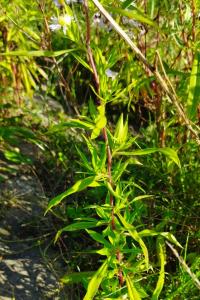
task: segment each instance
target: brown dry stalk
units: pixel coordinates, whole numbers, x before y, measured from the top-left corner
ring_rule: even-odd
[[[184,121],[186,126],[195,138],[196,141],[200,146],[199,128],[188,119],[184,110],[179,103],[179,100],[173,87],[172,86],[171,81],[169,85],[169,78],[166,83],[166,78],[163,79],[162,75],[159,72],[156,68],[150,64],[146,58],[142,53],[138,47],[136,46],[125,32],[116,22],[100,3],[98,0],[92,0],[92,1],[99,10],[110,23],[115,31],[120,35],[131,48],[134,52],[140,61],[143,63],[144,69],[147,68],[154,75],[164,91],[171,100],[177,111],[182,120]],[[195,130],[194,128],[195,125]]]
[[[189,275],[198,289],[200,290],[200,282],[196,275],[194,274],[184,260],[178,253],[176,249],[168,242],[166,240],[166,243],[172,251],[173,253],[179,261],[179,262],[185,270]]]

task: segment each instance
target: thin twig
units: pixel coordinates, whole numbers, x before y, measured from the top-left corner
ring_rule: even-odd
[[[199,133],[193,128],[194,124],[187,118],[186,114],[183,109],[180,105],[176,93],[174,93],[175,91],[170,88],[166,82],[162,77],[158,70],[153,67],[148,61],[139,49],[131,40],[127,34],[125,32],[116,22],[112,17],[104,8],[100,3],[98,0],[92,0],[95,5],[109,22],[117,33],[122,37],[135,53],[138,58],[144,65],[144,67],[147,67],[154,75],[160,84],[162,88],[171,100],[174,105],[175,106],[180,117],[184,120],[185,124],[189,130],[194,136],[197,143],[200,145],[200,142]],[[198,131],[200,130],[197,127]]]
[[[198,289],[200,290],[200,282],[196,275],[194,274],[184,260],[178,253],[176,249],[167,241],[166,242],[166,243],[172,251],[174,255],[175,255],[179,262],[185,270],[189,275]]]

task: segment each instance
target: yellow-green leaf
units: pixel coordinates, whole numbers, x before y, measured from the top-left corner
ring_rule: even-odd
[[[134,226],[126,222],[126,220],[122,217],[123,216],[119,213],[117,214],[120,220],[124,227],[129,233],[132,238],[139,243],[140,246],[143,252],[145,261],[146,267],[148,270],[149,263],[149,259],[148,250],[145,244],[140,236]]]
[[[133,156],[139,156],[146,155],[157,152],[160,152],[167,156],[172,160],[180,167],[181,167],[180,161],[179,159],[176,151],[170,148],[166,147],[167,148],[154,148],[140,149],[128,152],[129,151],[123,151],[115,152],[113,155]]]
[[[33,51],[21,50],[11,51],[0,53],[1,56],[15,56],[38,57],[55,57],[72,52],[77,51],[77,47],[76,49],[74,48],[75,49],[70,49],[57,51],[53,51],[37,50]]]
[[[83,300],[90,300],[94,299],[94,297],[98,291],[100,285],[104,277],[106,276],[108,267],[108,260],[105,260],[104,262],[94,275],[90,281],[87,290],[87,292]]]
[[[141,300],[141,298],[139,293],[134,286],[134,285],[130,277],[127,274],[126,278],[126,282],[128,291],[129,299],[132,300]]]
[[[194,122],[197,116],[197,110],[198,106],[200,103],[200,52],[197,52],[194,59],[191,73],[190,77],[189,90],[187,102],[188,109],[188,115]]]
[[[166,258],[166,254],[164,238],[160,236],[157,239],[157,249],[158,259],[160,264],[160,268],[159,277],[157,282],[156,287],[154,291],[151,299],[154,300],[158,300],[158,298],[162,290],[164,285],[165,275],[165,270]]]
[[[95,176],[91,176],[81,180],[77,181],[73,186],[66,191],[61,194],[58,195],[49,202],[47,209],[45,213],[46,213],[53,207],[59,204],[63,199],[72,194],[83,190],[90,185],[95,181]]]

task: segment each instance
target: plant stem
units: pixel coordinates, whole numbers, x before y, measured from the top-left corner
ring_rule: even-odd
[[[200,145],[200,140],[199,133],[200,129],[193,123],[189,120],[181,105],[179,104],[179,100],[171,83],[169,85],[169,78],[166,83],[166,78],[163,79],[163,78],[157,69],[152,66],[137,46],[133,43],[129,37],[125,32],[116,22],[112,17],[104,8],[100,3],[98,0],[92,0],[95,5],[110,23],[115,31],[122,37],[135,53],[138,58],[143,64],[145,69],[146,66],[152,74],[153,73],[159,83],[164,91],[171,100],[177,111],[182,120],[184,121],[186,126],[195,138],[196,142]],[[196,129],[193,128],[195,127]]]
[[[86,18],[86,44],[89,63],[93,71],[94,80],[96,88],[96,92],[98,96],[100,93],[100,82],[99,77],[95,63],[92,52],[91,45],[90,25],[89,12],[88,1],[84,0],[84,6]],[[108,140],[108,136],[107,134],[106,127],[102,128],[102,132],[107,149],[107,162],[108,178],[108,182],[112,185],[113,185],[112,178],[112,155]],[[111,217],[111,227],[113,231],[116,229],[114,211],[114,199],[112,194],[110,192],[110,204],[112,208]],[[123,275],[121,269],[119,269],[118,272],[119,283],[121,287],[123,283]],[[117,259],[120,264],[120,260],[117,258],[120,257],[119,250],[118,251],[116,255]],[[98,101],[100,105],[101,105],[101,101],[99,99]]]

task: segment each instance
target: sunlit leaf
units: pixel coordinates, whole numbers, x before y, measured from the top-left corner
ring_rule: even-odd
[[[181,248],[183,248],[179,242],[177,240],[173,234],[169,232],[163,232],[160,234],[172,243]]]
[[[90,281],[87,290],[87,292],[83,300],[90,300],[94,299],[94,297],[98,291],[100,285],[104,277],[106,276],[108,267],[108,260],[105,260],[101,267],[98,270],[94,275]]]
[[[190,119],[195,120],[197,116],[197,110],[198,106],[200,103],[200,52],[197,51],[195,56],[194,59],[191,74],[190,76],[189,91],[187,102],[188,110],[188,115]]]
[[[175,150],[165,147],[167,148],[151,148],[135,150],[130,152],[126,151],[127,152],[123,151],[116,152],[113,154],[117,155],[130,156],[139,156],[146,155],[157,152],[160,152],[167,156],[172,160],[181,168],[180,161],[177,154]]]
[[[67,127],[71,127],[83,129],[90,130],[94,128],[94,124],[87,121],[84,121],[76,119],[70,119],[69,121],[60,123],[60,124],[53,126],[50,130],[50,132],[53,131],[51,132],[63,130]]]
[[[86,61],[83,60],[80,56],[75,53],[72,53],[73,57],[79,62],[87,69],[92,72],[93,72],[93,71]]]
[[[158,300],[159,298],[159,296],[162,290],[164,285],[165,275],[165,270],[166,258],[166,254],[164,238],[160,236],[157,239],[156,246],[157,244],[157,253],[160,266],[159,277],[157,282],[156,287],[154,291],[151,299],[154,300]]]
[[[143,298],[141,298],[139,293],[134,286],[133,282],[129,276],[127,274],[126,278],[126,282],[128,290],[128,293],[130,300],[140,300]]]
[[[1,56],[17,56],[34,57],[55,57],[72,52],[77,51],[77,49],[73,48],[75,49],[70,49],[57,51],[53,51],[37,50],[33,51],[21,50],[12,51],[8,52],[0,53]]]
[[[92,221],[81,221],[74,223],[71,224],[59,230],[58,231],[55,238],[55,242],[57,241],[60,236],[63,232],[68,232],[81,230],[85,230],[89,228],[98,227],[106,224],[107,223],[103,221],[93,220],[95,221],[90,220]]]
[[[96,180],[95,176],[91,176],[84,179],[78,181],[70,188],[66,191],[61,194],[60,194],[51,200],[48,205],[47,209],[45,213],[46,213],[53,207],[57,205],[65,198],[70,195],[74,193],[79,192],[85,189],[86,188]]]
[[[126,221],[119,212],[118,214],[117,214],[120,220],[124,227],[129,233],[132,238],[139,243],[140,246],[143,252],[145,259],[145,263],[148,270],[149,262],[149,257],[148,250],[145,244],[140,236],[136,230],[134,226],[126,222]]]

